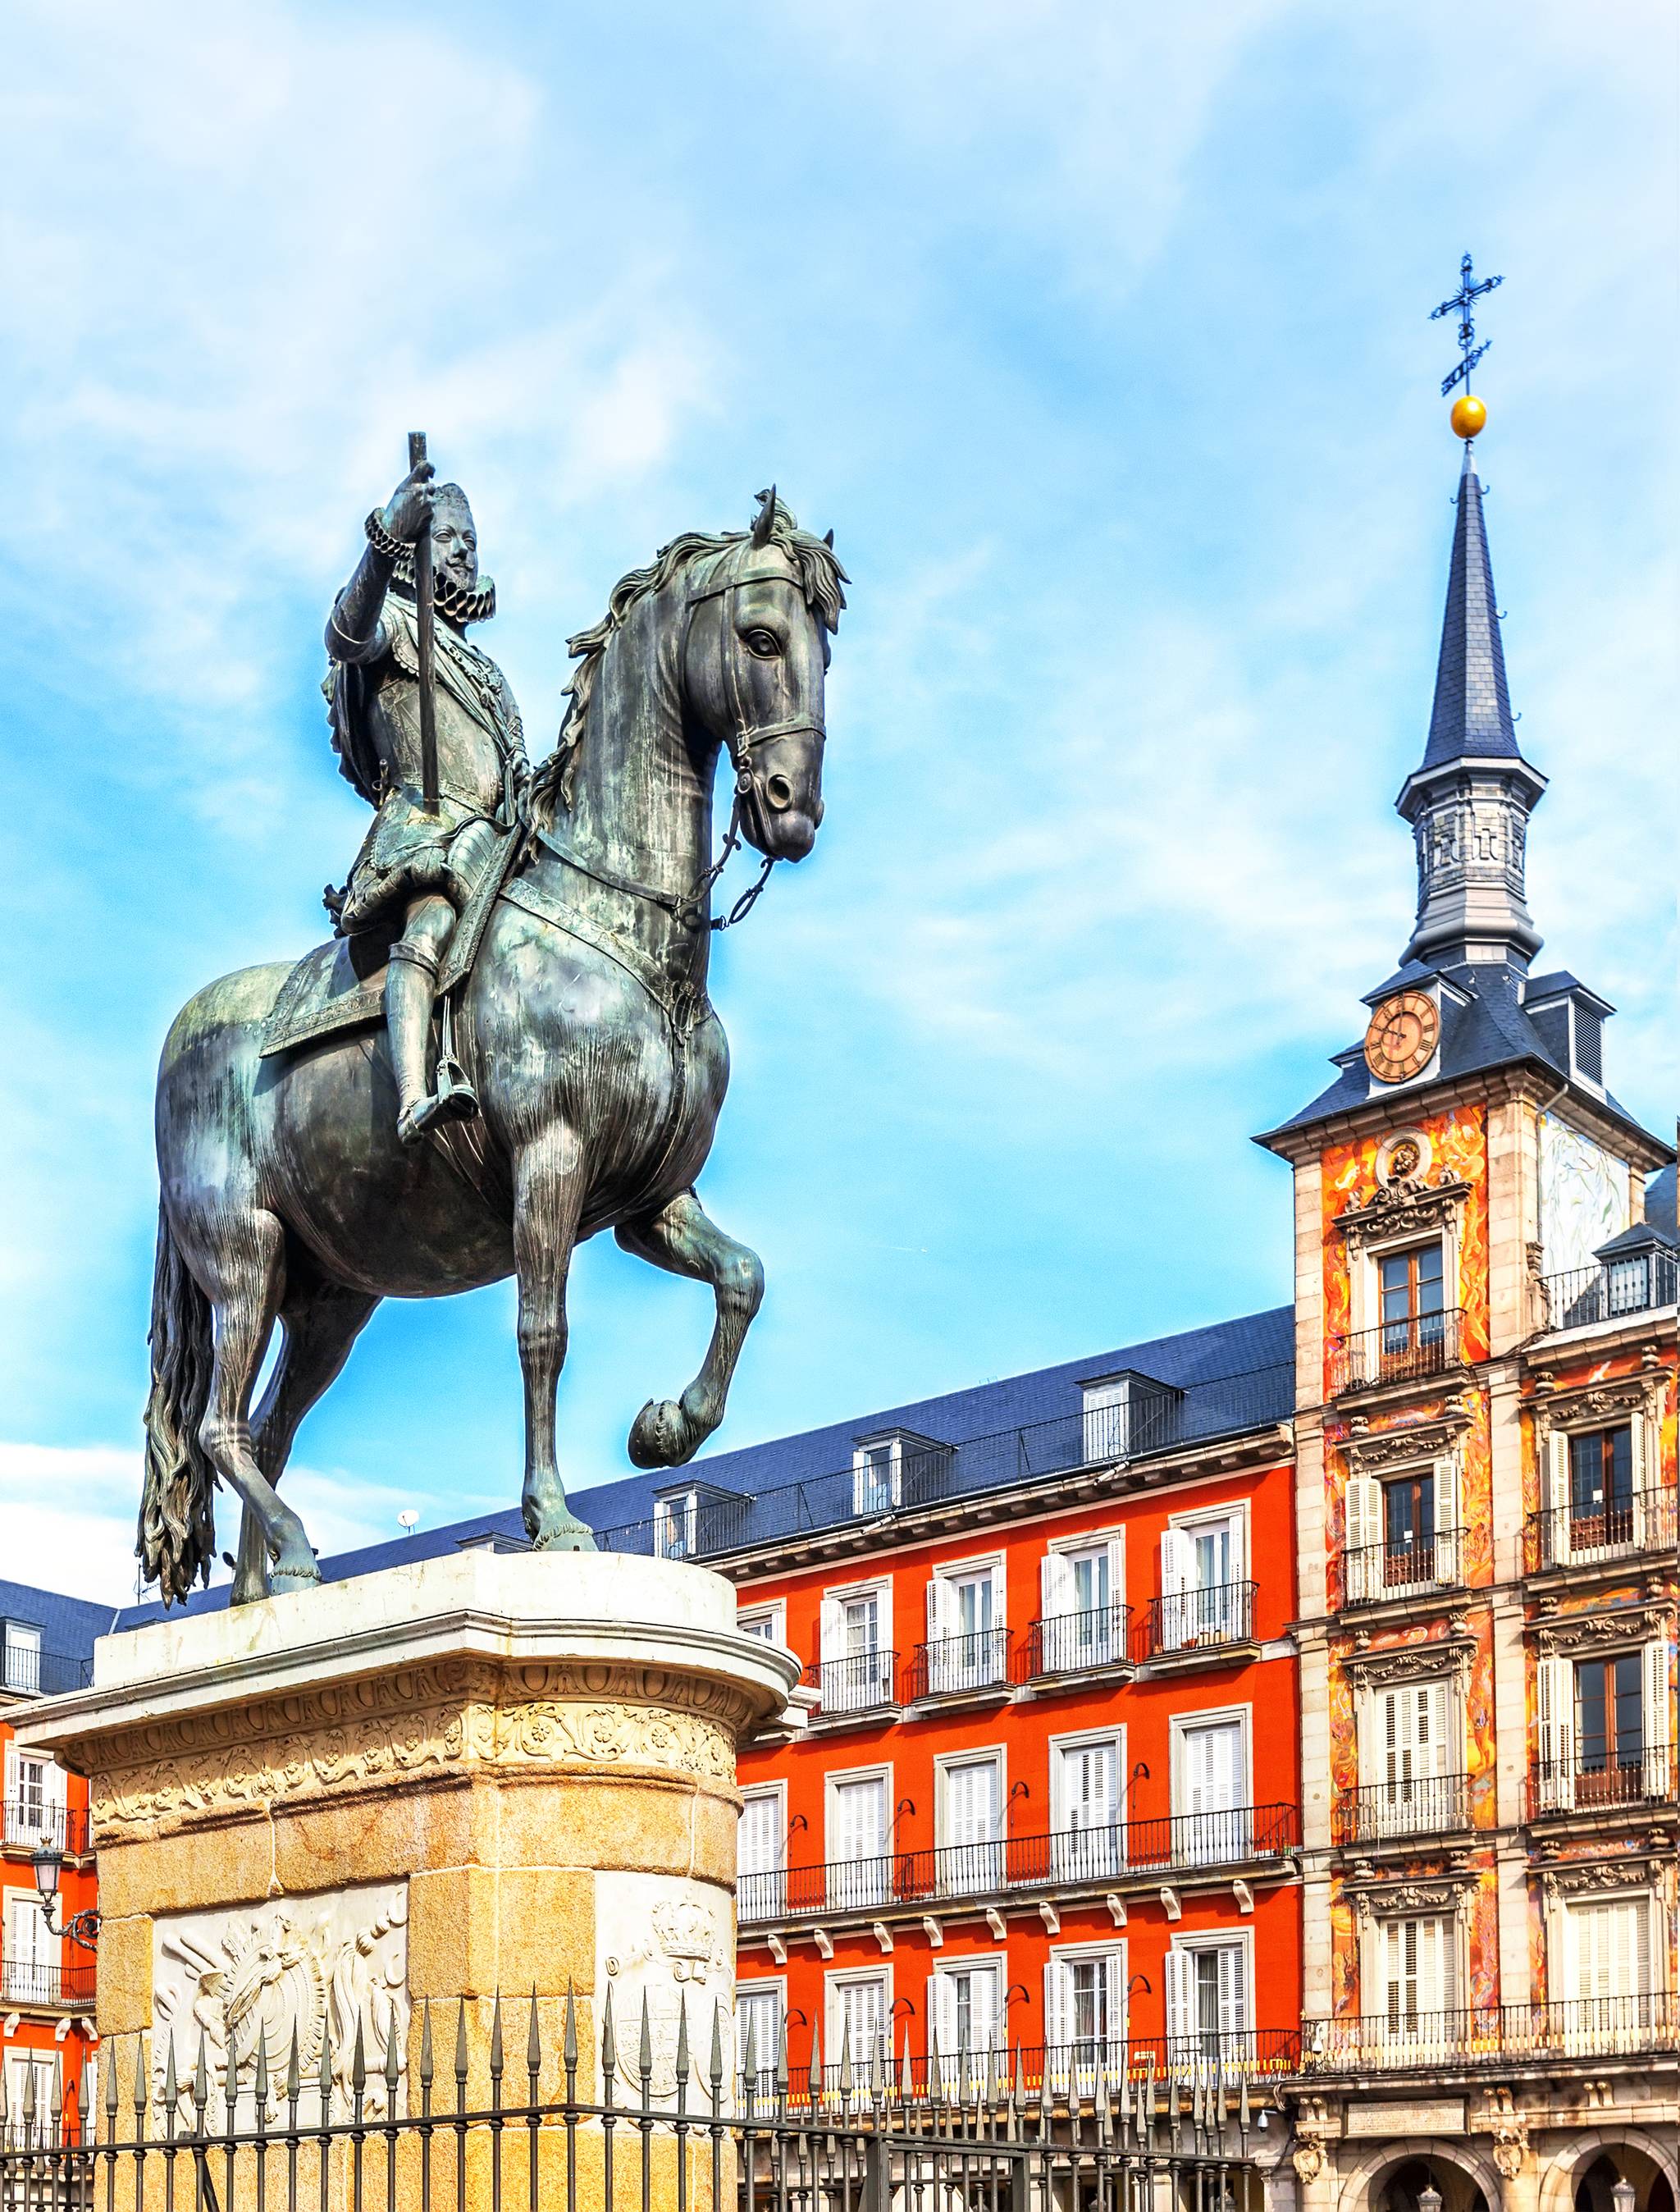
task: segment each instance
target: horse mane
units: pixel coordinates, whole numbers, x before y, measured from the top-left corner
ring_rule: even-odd
[[[660,548],[652,563],[624,574],[611,592],[606,613],[597,623],[567,639],[567,654],[581,664],[564,692],[568,702],[553,752],[536,769],[531,799],[550,822],[556,805],[569,809],[573,803],[577,769],[586,738],[594,689],[607,646],[634,606],[660,589],[688,564],[744,541],[751,531],[715,532],[686,532]],[[798,526],[796,517],[773,490],[758,497],[774,502],[768,541],[780,548],[795,564],[807,605],[833,634],[846,602],[842,586],[849,579],[833,550],[832,538],[818,538]]]

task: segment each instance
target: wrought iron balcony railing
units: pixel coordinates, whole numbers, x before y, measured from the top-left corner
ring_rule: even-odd
[[[1024,1644],[1022,1678],[1034,1680],[1132,1663],[1131,1607],[1123,1603],[1102,1607],[1043,1616],[1031,1621]]]
[[[1440,1835],[1470,1826],[1469,1777],[1459,1774],[1396,1779],[1343,1790],[1337,1801],[1334,1838],[1340,1848],[1400,1838]]]
[[[93,2007],[95,1992],[95,1969],[92,1961],[52,1962],[8,1956],[0,1959],[0,1997],[9,2006],[50,2008]]]
[[[1089,2100],[1100,2081],[1113,2094],[1123,2084],[1155,2087],[1164,2099],[1173,2086],[1223,2077],[1234,2094],[1241,2081],[1289,2075],[1298,2070],[1301,2039],[1298,2029],[1227,2031],[1169,2036],[1134,2033],[1124,2025],[1111,2033],[1083,2037],[1049,2046],[942,2047],[913,2056],[907,2045],[897,2055],[888,2050],[884,2035],[818,2066],[790,2062],[755,2067],[761,2094],[773,2092],[779,2078],[791,2100],[844,2106],[849,2099],[865,2110],[872,2098],[910,2084],[913,2099],[950,2095],[961,2086],[970,2101],[988,2101],[988,2084],[996,2103],[1005,2104],[1018,2086],[1034,2105],[1046,2082],[1059,2095],[1070,2088]],[[1135,2100],[1129,2120],[1136,2125]]]
[[[1452,2069],[1531,2058],[1636,2057],[1674,2051],[1680,2041],[1680,2002],[1671,1991],[1559,2002],[1424,2013],[1398,2008],[1392,2013],[1304,2021],[1301,2067],[1303,2074]]]
[[[1530,1820],[1556,1814],[1672,1803],[1676,1796],[1676,1753],[1671,1747],[1658,1743],[1625,1753],[1615,1750],[1579,1752],[1572,1759],[1532,1763],[1528,1778],[1527,1807]]]
[[[907,1693],[910,1700],[979,1691],[1009,1684],[1011,1632],[1005,1627],[993,1627],[916,1644],[908,1672]]]
[[[804,1682],[818,1692],[818,1715],[827,1717],[887,1711],[896,1709],[900,1655],[895,1650],[879,1649],[809,1663],[804,1671]]]
[[[1258,1585],[1249,1580],[1174,1592],[1148,1601],[1133,1644],[1140,1660],[1156,1661],[1253,1641],[1254,1610]]]
[[[1677,1540],[1677,1493],[1673,1489],[1648,1488],[1601,1502],[1584,1510],[1571,1505],[1529,1515],[1527,1524],[1529,1571],[1537,1572],[1557,1566],[1585,1565],[1673,1547]]]
[[[1463,1530],[1440,1528],[1423,1540],[1356,1547],[1343,1553],[1344,1601],[1349,1605],[1378,1603],[1395,1597],[1461,1586],[1463,1577]]]
[[[91,1658],[39,1650],[33,1643],[15,1643],[0,1632],[0,1692],[17,1695],[55,1695],[88,1686],[92,1680]]]
[[[1455,1367],[1460,1359],[1461,1309],[1407,1316],[1330,1340],[1330,1388],[1331,1395],[1435,1376]]]
[[[740,1876],[737,1911],[742,1925],[788,1917],[871,1912],[893,1905],[932,1906],[942,1899],[977,1897],[1012,1889],[1089,1886],[1280,1859],[1300,1846],[1299,1812],[1294,1804],[1277,1803],[1125,1821],[1112,1825],[903,1850]]]
[[[3,1841],[6,1847],[33,1850],[44,1843],[68,1856],[81,1856],[89,1850],[88,1814],[56,1802],[45,1804],[33,1798],[6,1799],[3,1808]]]
[[[1630,1255],[1627,1258],[1547,1276],[1541,1282],[1544,1330],[1553,1333],[1590,1326],[1676,1304],[1680,1255],[1671,1251],[1651,1250]]]

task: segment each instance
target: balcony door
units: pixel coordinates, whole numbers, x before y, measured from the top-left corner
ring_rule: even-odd
[[[1647,2039],[1653,1975],[1651,1945],[1651,1900],[1647,1895],[1604,1899],[1569,1905],[1566,1913],[1564,1972],[1571,2003],[1564,2024],[1565,2042],[1576,2051],[1586,2051],[1637,2048],[1641,2038]]]
[[[1252,1850],[1252,1810],[1246,1802],[1242,1723],[1236,1718],[1186,1724],[1178,1730],[1176,1749],[1177,1815],[1173,1821],[1174,1860],[1201,1864],[1243,1859]]]
[[[1199,1942],[1174,1947],[1167,1956],[1168,2067],[1169,2073],[1218,2069],[1228,2074],[1240,2072],[1246,2055],[1247,2004],[1246,1948],[1240,1942]]]
[[[828,2036],[830,2067],[836,2069],[848,2053],[854,2080],[862,2084],[869,2082],[871,2065],[877,2059],[889,2068],[891,2057],[886,2043],[889,2008],[888,1984],[884,1974],[869,1973],[833,1979],[829,1983]]]
[[[1442,1244],[1439,1241],[1381,1255],[1378,1262],[1380,1334],[1381,1373],[1434,1372],[1440,1365],[1445,1338],[1444,1262]]]
[[[883,1774],[836,1778],[830,1782],[828,1814],[828,1894],[830,1906],[840,1909],[884,1903],[889,1893],[888,1783]]]
[[[1169,1527],[1163,1534],[1161,1550],[1161,1644],[1169,1650],[1236,1640],[1247,1631],[1242,1517],[1232,1512]]]
[[[7,1893],[4,1936],[3,1983],[6,1997],[14,2003],[39,2004],[58,2001],[61,1939],[49,1930],[39,1896],[31,1888],[15,1887]]]
[[[1052,1955],[1045,1970],[1045,2076],[1063,2083],[1072,2078],[1089,2093],[1100,2064],[1112,2081],[1122,2073],[1126,2038],[1125,1952],[1119,1946]]]
[[[1634,1437],[1631,1423],[1567,1437],[1568,1462],[1559,1487],[1564,1494],[1553,1500],[1557,1555],[1568,1560],[1588,1559],[1635,1547],[1641,1539],[1636,1520]]]
[[[1077,1881],[1107,1878],[1119,1871],[1125,1856],[1120,1822],[1119,1740],[1107,1738],[1058,1746],[1056,1753],[1052,1863],[1058,1880]]]
[[[823,1597],[820,1625],[821,1659],[819,1690],[822,1709],[829,1714],[867,1711],[891,1702],[893,1660],[887,1628],[885,1595],[882,1589],[871,1589]]]
[[[992,1565],[939,1573],[930,1581],[928,1596],[928,1687],[934,1692],[953,1692],[986,1686],[1002,1678],[1003,1597],[1000,1567]]]
[[[1041,1580],[1042,1614],[1039,1663],[1043,1671],[1055,1673],[1104,1666],[1124,1659],[1122,1615],[1119,1607],[1121,1580],[1120,1539],[1117,1534],[1088,1544],[1048,1551],[1044,1559]]]
[[[1637,1802],[1647,1795],[1644,1771],[1646,1745],[1642,1652],[1634,1651],[1577,1663],[1575,1669],[1577,1767],[1575,1804]]]
[[[941,2055],[941,2075],[945,2088],[973,2087],[986,2080],[987,2053],[1003,2052],[1003,1980],[999,1966],[994,1960],[979,1964],[962,1962],[937,1967],[930,1980],[931,2020]],[[1008,2068],[1000,2056],[995,2067],[998,2080],[1005,2079]]]
[[[1359,1832],[1362,1840],[1434,1832],[1447,1826],[1456,1808],[1451,1801],[1456,1783],[1452,1733],[1452,1686],[1448,1680],[1393,1685],[1375,1692],[1367,1712],[1371,1745],[1367,1761],[1367,1787],[1362,1796]]]
[[[744,2080],[750,2068],[754,2090],[760,2096],[773,2093],[781,2049],[784,1996],[780,1986],[773,1984],[737,1987],[736,2002],[737,2068]]]
[[[1380,1961],[1380,2011],[1386,2035],[1392,2039],[1428,2045],[1447,2040],[1446,2014],[1453,2009],[1452,1924],[1445,1916],[1429,1916],[1380,1922],[1376,1939]]]
[[[785,1910],[785,1830],[782,1793],[779,1788],[744,1795],[737,1837],[737,1912],[741,1921],[762,1921],[778,1917]]]
[[[951,1760],[943,1766],[940,1778],[943,1799],[943,1848],[940,1852],[939,1888],[946,1893],[967,1893],[1000,1887],[1004,1879],[1003,1771],[1000,1759],[993,1753],[975,1758]]]

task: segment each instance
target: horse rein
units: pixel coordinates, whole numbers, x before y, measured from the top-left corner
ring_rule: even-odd
[[[655,903],[686,926],[697,915],[731,857],[741,847],[744,799],[757,797],[750,757],[754,747],[775,738],[809,732],[826,742],[826,727],[822,722],[790,718],[776,723],[755,725],[747,723],[734,662],[721,643],[719,654],[732,721],[726,740],[735,774],[731,818],[719,853],[686,895],[668,893],[611,871],[589,866],[560,847],[545,830],[534,832],[544,848],[572,869],[605,886]],[[700,605],[758,582],[797,583],[797,578],[775,569],[751,570],[711,584],[688,595],[681,659],[685,667],[695,611]],[[764,854],[758,877],[739,896],[725,915],[711,917],[709,927],[719,932],[744,921],[765,888],[776,859]],[[725,560],[733,559],[736,548],[731,547]]]

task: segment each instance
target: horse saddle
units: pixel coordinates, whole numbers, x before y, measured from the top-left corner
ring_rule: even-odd
[[[392,933],[376,927],[318,945],[296,963],[282,986],[263,1031],[259,1056],[266,1058],[327,1036],[384,1020],[384,986]],[[440,999],[470,975],[492,909],[512,866],[524,840],[517,834],[504,834],[488,854],[458,921],[436,980],[436,994]]]

